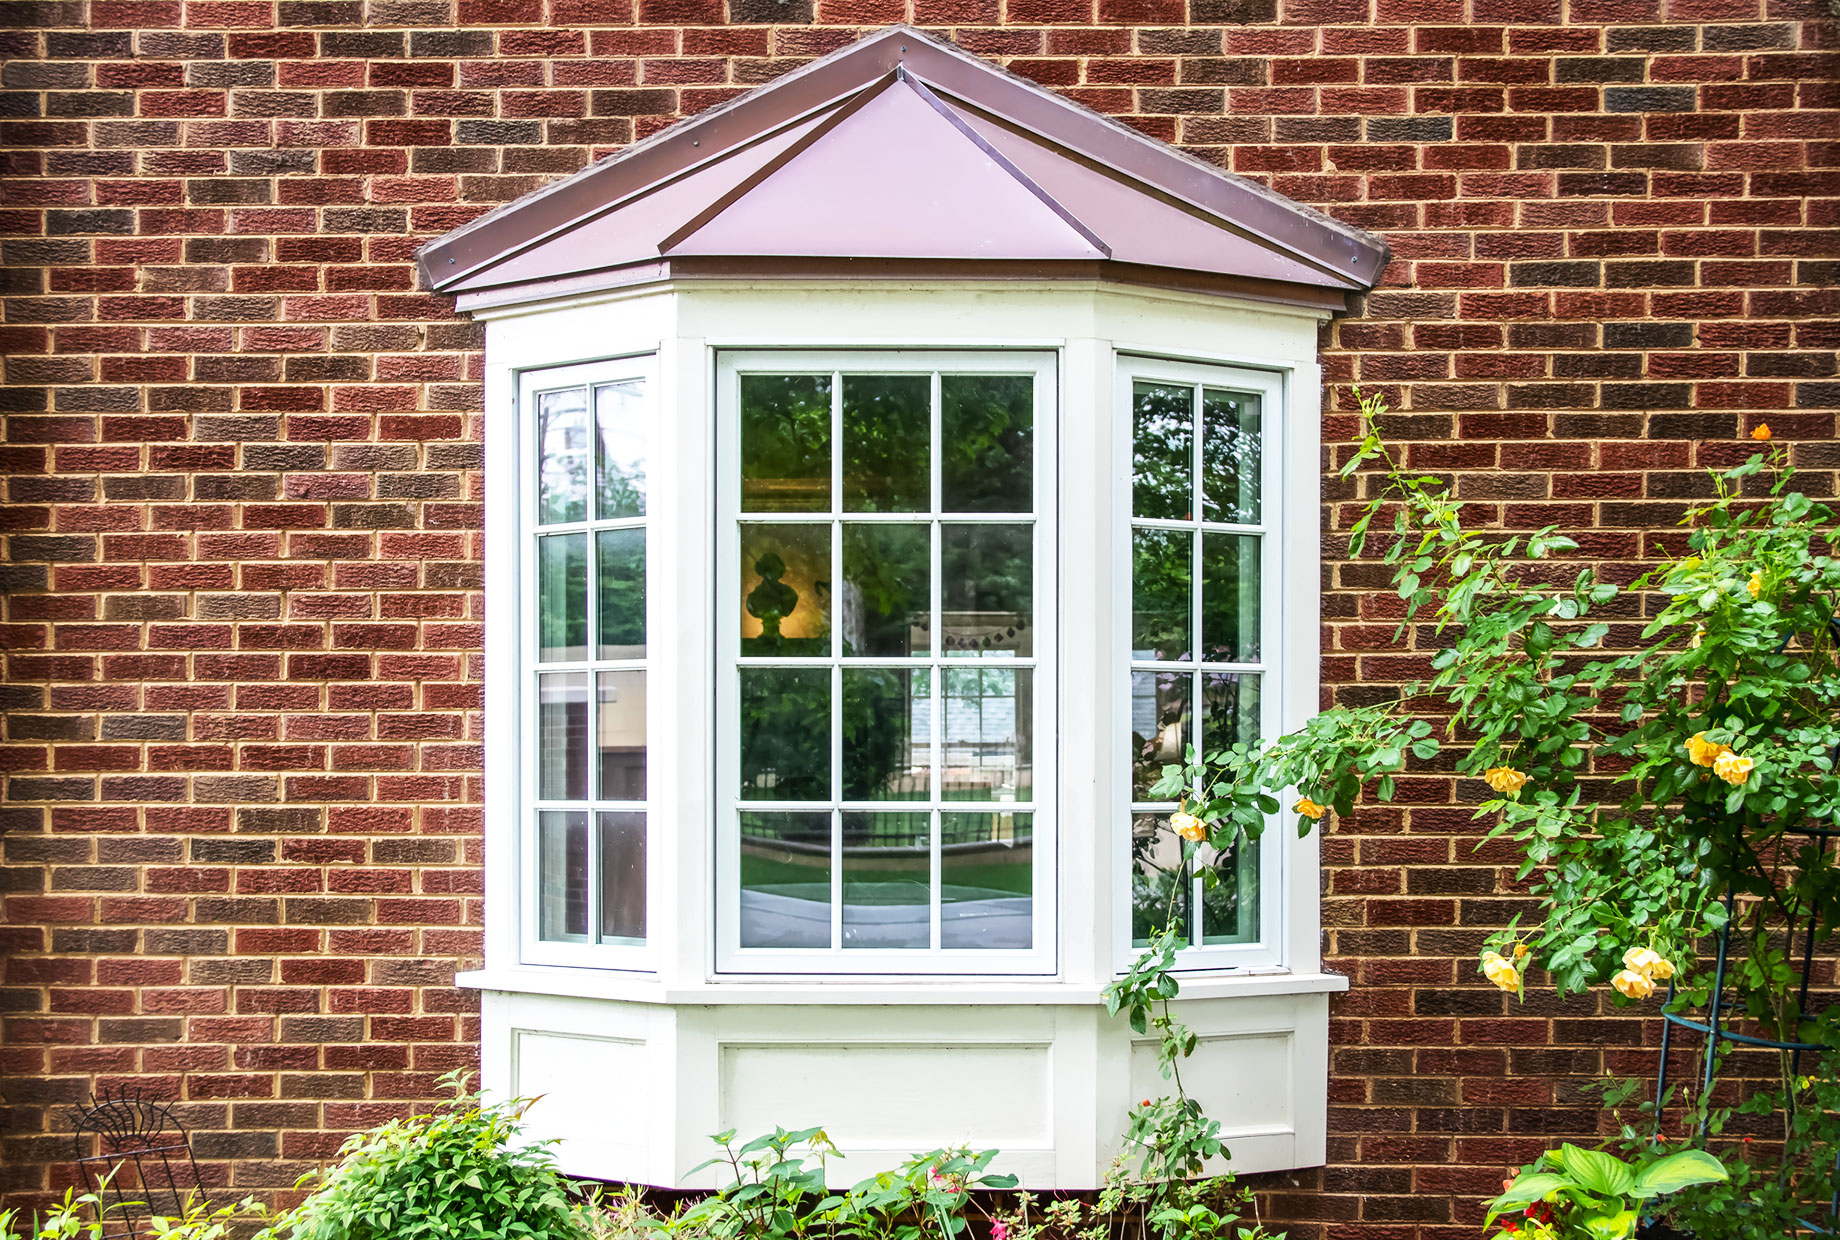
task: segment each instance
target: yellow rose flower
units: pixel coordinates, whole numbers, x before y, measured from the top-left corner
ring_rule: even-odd
[[[1516,959],[1523,958],[1529,954],[1530,949],[1525,943],[1517,943],[1514,948],[1513,954]]]
[[[1684,743],[1684,747],[1690,759],[1695,766],[1712,767],[1719,756],[1729,751],[1727,746],[1707,740],[1704,731],[1695,734]]]
[[[1327,807],[1305,797],[1299,799],[1293,808],[1295,812],[1314,821],[1320,820],[1327,811]]]
[[[1169,823],[1181,838],[1193,842],[1198,842],[1206,838],[1207,832],[1205,824],[1194,815],[1183,810],[1171,815]]]
[[[1754,600],[1760,597],[1763,586],[1761,572],[1754,571],[1747,582],[1746,589],[1749,594]]]
[[[1509,766],[1502,766],[1488,769],[1483,776],[1490,788],[1498,793],[1509,795],[1519,792],[1528,781],[1528,776]]]
[[[1613,987],[1626,997],[1639,1000],[1648,998],[1654,993],[1655,987],[1654,982],[1646,976],[1633,970],[1625,969],[1614,976],[1610,981]]]
[[[1481,956],[1482,971],[1486,977],[1504,991],[1517,992],[1520,987],[1520,974],[1513,963],[1496,952],[1488,951]]]
[[[1767,423],[1761,423],[1751,431],[1750,435],[1753,440],[1763,442],[1768,442],[1771,438],[1771,432]]]
[[[1745,784],[1755,764],[1753,759],[1726,750],[1717,756],[1713,764],[1714,774],[1729,784],[1739,786]]]
[[[1632,947],[1625,952],[1623,962],[1627,970],[1639,973],[1653,981],[1666,981],[1674,975],[1675,969],[1673,965],[1658,953],[1647,947]]]

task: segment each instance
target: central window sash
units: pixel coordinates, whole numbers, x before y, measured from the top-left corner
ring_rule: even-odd
[[[1055,608],[1055,401],[1053,357],[1038,354],[913,352],[725,353],[718,356],[718,519],[717,970],[730,973],[1041,974],[1054,972]]]

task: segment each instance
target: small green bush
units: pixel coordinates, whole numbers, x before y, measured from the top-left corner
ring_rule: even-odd
[[[467,1075],[455,1072],[440,1081],[456,1098],[443,1110],[392,1121],[349,1138],[342,1147],[340,1165],[321,1176],[308,1198],[261,1232],[257,1240],[575,1240],[586,1233],[549,1148],[520,1143],[519,1119],[528,1102],[488,1103],[469,1090]]]

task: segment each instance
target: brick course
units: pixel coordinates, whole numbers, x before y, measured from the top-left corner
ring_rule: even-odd
[[[479,955],[480,330],[416,287],[410,257],[421,241],[891,20],[920,23],[1078,100],[1392,240],[1396,258],[1380,290],[1324,334],[1330,440],[1351,433],[1352,383],[1387,394],[1408,465],[1453,475],[1479,522],[1579,529],[1585,555],[1621,580],[1678,536],[1674,523],[1766,418],[1822,495],[1840,470],[1840,32],[1810,0],[729,0],[488,0],[13,0],[0,11],[0,353],[5,353],[5,745],[1,1188],[28,1204],[68,1182],[68,1106],[124,1080],[178,1097],[212,1177],[238,1191],[282,1188],[352,1129],[398,1113],[475,1055],[475,1001],[446,983]],[[1330,1168],[1271,1179],[1270,1209],[1301,1239],[1468,1240],[1499,1168],[1599,1122],[1579,1077],[1651,1071],[1655,1026],[1536,996],[1512,1007],[1468,963],[1483,936],[1517,909],[1504,849],[1472,850],[1471,789],[1430,771],[1404,782],[1409,807],[1365,810],[1324,841],[1328,956],[1355,984],[1334,1006]],[[1325,697],[1366,702],[1427,669],[1429,633],[1401,649],[1382,570],[1335,561],[1326,568]],[[1345,529],[1361,492],[1326,482],[1326,519]]]

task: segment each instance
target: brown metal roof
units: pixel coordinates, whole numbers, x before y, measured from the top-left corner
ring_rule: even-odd
[[[417,256],[426,285],[448,293],[554,293],[681,276],[932,275],[955,278],[1102,278],[1330,306],[1376,283],[1388,257],[1385,242],[1196,159],[908,27],[895,25],[506,206],[425,246]]]

